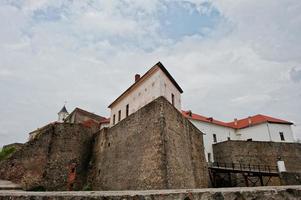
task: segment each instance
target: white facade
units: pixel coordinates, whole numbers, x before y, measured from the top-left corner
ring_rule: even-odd
[[[270,123],[267,122],[254,125],[241,129],[237,129],[197,120],[189,119],[196,127],[204,133],[203,139],[204,143],[205,153],[206,160],[213,162],[213,153],[212,144],[229,140],[246,140],[251,139],[254,141],[261,141],[284,142],[295,142],[295,141],[291,127],[292,126],[288,124]],[[280,134],[282,134],[284,138],[282,141]],[[216,142],[214,140],[214,133],[216,138]]]
[[[129,115],[135,112],[158,97],[163,96],[171,103],[181,112],[181,92],[175,86],[171,81],[167,75],[158,67],[151,72],[142,77],[132,88],[120,97],[110,106],[111,110],[110,121],[110,127],[116,124],[123,119],[127,117],[127,109]]]

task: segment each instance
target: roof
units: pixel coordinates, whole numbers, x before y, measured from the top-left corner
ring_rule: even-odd
[[[243,119],[237,120],[237,124],[236,125],[235,121],[229,122],[224,122],[217,120],[216,120],[211,117],[207,117],[193,113],[190,111],[182,111],[183,116],[189,119],[205,122],[215,124],[221,126],[227,127],[235,129],[242,129],[250,126],[268,122],[269,123],[274,123],[291,125],[294,123],[285,120],[279,119],[272,117],[260,114],[248,117]],[[252,123],[250,124],[249,125],[249,120]]]
[[[102,120],[101,119],[100,124],[102,124],[110,123],[110,118],[107,118]]]
[[[62,113],[68,113],[68,112],[66,108],[64,104],[63,108],[58,112],[60,113],[64,112]]]
[[[288,121],[272,117],[260,114],[256,114],[258,115],[251,116],[243,119],[237,120],[237,125],[235,125],[235,121],[227,123],[230,125],[234,128],[239,129],[245,128],[250,126],[251,125],[254,125],[267,122],[272,123],[285,124],[292,125],[293,123]],[[251,123],[250,125],[249,124],[249,119]]]
[[[194,120],[201,121],[214,124],[227,127],[231,127],[231,126],[224,122],[214,119],[211,117],[207,117],[197,114],[193,113],[190,111],[182,111],[182,115],[186,118]]]
[[[148,76],[155,72],[157,68],[161,69],[164,73],[178,90],[181,93],[183,93],[183,90],[181,88],[171,75],[163,65],[161,62],[159,62],[156,64],[150,69],[138,80],[133,84],[124,92],[107,107],[110,108],[114,105],[114,104],[120,100],[133,89],[139,84],[145,80],[146,80]]]
[[[67,120],[76,112],[80,113],[91,118],[92,119],[97,120],[95,121],[100,121],[106,119],[106,118],[93,113],[87,111],[80,108],[76,107],[71,113],[65,120],[65,121]]]

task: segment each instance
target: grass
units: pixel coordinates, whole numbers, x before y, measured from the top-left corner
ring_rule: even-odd
[[[0,154],[0,163],[3,159],[4,160],[10,156],[10,155],[16,151],[17,150],[13,147],[7,147],[9,148],[5,148],[1,149]]]

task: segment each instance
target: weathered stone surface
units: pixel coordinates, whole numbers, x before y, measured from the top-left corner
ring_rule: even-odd
[[[301,143],[288,143],[272,142],[250,141],[226,141],[219,143],[213,144],[214,160],[218,162],[222,162],[231,163],[231,162],[238,163],[242,163],[251,164],[258,165],[256,164],[264,165],[277,166],[277,162],[279,158],[284,161],[287,171],[292,172],[301,172]]]
[[[284,185],[301,185],[301,173],[295,172],[282,172],[281,174],[280,172],[280,176],[281,184]]]
[[[109,129],[104,129],[96,135],[95,140],[90,178],[90,182],[94,190],[105,190],[160,189],[183,188],[195,188],[207,186],[207,170],[204,155],[202,133],[196,128],[175,109],[165,98],[160,97],[123,120],[113,127]]]
[[[213,145],[214,158],[215,162],[226,163],[238,163],[264,166],[263,165],[275,167],[273,168],[277,167],[277,162],[279,158],[285,162],[285,165],[288,172],[301,172],[301,144],[295,143],[266,142],[258,141],[224,141],[226,142],[217,143]],[[285,180],[281,182],[281,177],[274,177],[270,179],[270,177],[263,177],[264,183],[268,182],[269,185],[278,185],[285,184]],[[237,176],[232,176],[232,181],[238,186],[245,186],[245,181],[241,174],[237,174]],[[292,182],[292,176],[289,176],[287,181]],[[258,180],[256,185],[261,185]],[[257,178],[255,177],[254,183]]]
[[[140,191],[107,191],[95,192],[97,191],[89,192],[32,192],[10,191],[0,191],[0,200],[64,200],[90,200],[94,199],[107,200],[256,200],[296,200],[301,199],[301,186],[276,186],[274,187],[264,187],[242,188],[199,189],[179,190],[162,190]]]
[[[37,189],[35,188],[50,190],[68,190],[67,181],[70,171],[70,165],[75,163],[76,178],[72,186],[75,189],[82,189],[83,185],[84,185],[87,167],[91,153],[93,135],[90,129],[77,124],[57,123],[48,126],[42,130],[37,138],[27,143],[19,150],[15,152],[12,156],[0,163],[0,179],[9,180],[21,184],[22,188],[27,189]]]

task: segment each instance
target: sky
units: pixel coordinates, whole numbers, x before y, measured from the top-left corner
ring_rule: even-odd
[[[228,122],[236,118],[242,118],[257,114],[264,114],[294,122],[294,135],[301,139],[301,0],[295,0],[162,0],[0,0],[0,146],[14,142],[26,142],[28,133],[46,124],[57,120],[57,113],[65,103],[70,113],[76,106],[103,116],[109,116],[108,105],[133,83],[135,73],[143,74],[160,60],[184,90],[182,97],[182,109]]]

